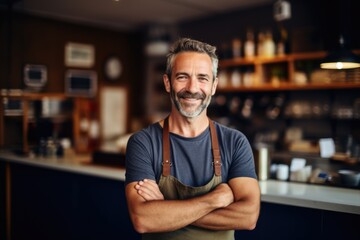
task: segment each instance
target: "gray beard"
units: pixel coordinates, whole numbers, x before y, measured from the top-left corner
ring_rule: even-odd
[[[171,98],[177,110],[185,117],[189,118],[193,118],[199,116],[209,105],[211,101],[211,95],[207,96],[205,94],[205,98],[202,98],[202,102],[201,103],[194,112],[188,112],[183,109],[180,101],[178,101],[179,95],[178,98],[177,98],[172,88],[171,91]]]

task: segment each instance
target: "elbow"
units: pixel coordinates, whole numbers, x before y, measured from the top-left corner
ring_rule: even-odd
[[[137,232],[141,234],[142,234],[150,232],[148,228],[141,217],[137,216],[132,216],[131,218],[133,226],[136,232]]]
[[[250,231],[255,229],[257,224],[258,219],[260,214],[260,201],[255,201],[252,205],[252,210],[248,218],[247,227],[246,225],[246,230],[250,230]]]
[[[250,216],[252,217],[248,217],[247,221],[244,222],[235,228],[235,230],[246,230],[251,231],[255,229],[257,224],[257,217],[256,217]]]
[[[147,217],[136,215],[132,215],[131,218],[134,230],[140,234],[150,233],[157,232],[161,232],[165,230],[159,226],[157,222],[152,219],[147,218]]]
[[[242,223],[235,227],[235,230],[246,230],[251,231],[255,229],[257,224],[257,217],[255,220],[251,219],[248,219],[248,221]]]
[[[259,215],[259,209],[257,209],[249,218],[246,228],[246,230],[250,230],[250,231],[255,229],[256,227]]]
[[[253,221],[255,222],[250,222],[248,226],[247,225],[247,230],[250,230],[251,231],[255,229],[256,227],[257,221]]]
[[[252,211],[248,216],[247,214],[246,221],[242,221],[244,222],[240,225],[239,225],[237,230],[247,230],[251,231],[255,229],[257,225],[257,223],[259,216],[259,208],[257,208]]]

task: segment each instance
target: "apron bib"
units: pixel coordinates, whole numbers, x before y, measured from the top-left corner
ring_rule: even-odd
[[[209,118],[212,145],[214,173],[213,178],[208,183],[203,186],[195,187],[189,186],[182,183],[177,179],[169,174],[171,165],[170,156],[170,146],[168,122],[168,117],[164,120],[163,135],[163,168],[159,183],[159,187],[166,200],[183,200],[205,194],[209,192],[222,182],[221,173],[221,160],[216,131],[213,123]],[[234,240],[234,230],[218,231],[210,230],[190,225],[187,226],[172,232],[151,233],[143,234],[142,239],[145,240],[217,240]]]

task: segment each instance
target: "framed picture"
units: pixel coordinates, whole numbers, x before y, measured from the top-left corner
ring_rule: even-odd
[[[102,139],[105,141],[115,138],[127,133],[128,129],[128,91],[126,87],[103,87],[100,92],[100,111]]]
[[[71,69],[66,72],[65,77],[65,91],[66,95],[71,96],[93,97],[95,97],[97,93],[97,75],[95,71],[85,70],[75,70]]]
[[[94,65],[95,57],[95,50],[93,45],[89,44],[83,44],[70,42],[65,45],[65,65],[69,67],[78,67],[89,68],[93,66]]]
[[[47,67],[44,65],[40,65],[26,64],[24,67],[24,74],[23,72],[24,78],[24,84],[28,87],[34,89],[39,89],[41,88],[46,84],[47,80]]]

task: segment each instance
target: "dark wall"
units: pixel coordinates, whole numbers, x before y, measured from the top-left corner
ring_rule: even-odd
[[[43,90],[49,92],[64,92],[64,76],[66,69],[64,62],[64,49],[66,42],[70,41],[89,44],[93,44],[95,48],[96,60],[95,65],[92,69],[98,72],[100,85],[116,85],[129,84],[130,93],[132,114],[141,116],[144,108],[143,99],[136,96],[145,96],[144,58],[142,54],[143,40],[138,32],[122,32],[75,24],[28,15],[10,14],[3,4],[0,8],[0,88],[19,88],[23,87],[22,69],[25,63],[42,64],[47,65],[49,82]],[[178,24],[178,35],[191,37],[206,41],[219,47],[225,43],[229,44],[234,37],[239,37],[244,40],[247,29],[252,29],[256,32],[270,30],[274,33],[275,40],[279,40],[279,27],[285,27],[289,34],[290,52],[329,50],[335,46],[340,32],[345,32],[350,46],[356,49],[360,49],[360,16],[357,12],[360,6],[360,1],[352,0],[337,0],[333,1],[321,0],[291,0],[292,18],[279,24],[273,19],[273,4],[239,10],[235,9],[225,14],[218,14],[208,17],[183,22]],[[118,54],[123,61],[124,72],[120,82],[112,83],[105,80],[102,68],[105,58],[112,54]]]
[[[134,91],[138,92],[143,90],[137,89],[133,90],[141,80],[140,71],[137,69],[142,67],[141,56],[141,42],[136,33],[130,32],[123,32],[81,25],[28,15],[16,13],[8,14],[7,11],[0,9],[0,28],[1,34],[0,43],[0,52],[2,52],[0,59],[0,67],[1,77],[0,88],[23,88],[23,68],[25,64],[41,64],[47,66],[48,76],[48,81],[42,92],[64,92],[64,78],[66,70],[71,69],[83,69],[65,66],[64,59],[65,45],[69,42],[92,44],[95,48],[95,63],[93,67],[84,69],[91,70],[96,70],[98,77],[98,86],[116,86],[125,85],[130,88],[130,93]],[[111,55],[118,55],[122,61],[123,67],[123,73],[120,80],[116,82],[107,81],[104,76],[103,67],[104,61]],[[131,105],[137,106],[139,105],[137,97],[130,100]],[[130,109],[140,109],[131,107]]]
[[[288,33],[290,42],[290,52],[297,52],[327,50],[336,47],[338,36],[340,32],[346,33],[351,48],[360,48],[360,16],[357,12],[360,6],[360,1],[352,0],[337,0],[333,1],[319,0],[290,0],[292,15],[291,19],[279,23],[274,20],[273,15],[273,4],[241,10],[235,10],[231,12],[191,21],[182,22],[179,26],[179,36],[191,37],[214,44],[219,47],[225,43],[230,44],[233,38],[240,37],[244,42],[246,35],[246,30],[251,29],[256,33],[260,31],[272,30],[276,42],[279,38],[279,28],[284,26]]]

